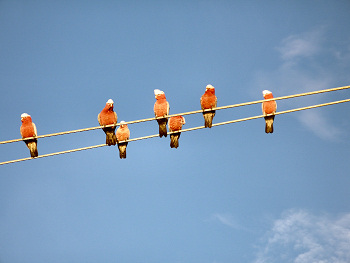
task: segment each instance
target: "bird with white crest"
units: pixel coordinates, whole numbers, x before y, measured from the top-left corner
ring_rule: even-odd
[[[215,115],[215,110],[211,110],[216,107],[217,107],[217,98],[215,94],[215,88],[211,85],[210,84],[206,86],[206,88],[205,92],[202,96],[200,100],[201,108],[203,111],[203,115],[205,122],[204,124],[205,128],[211,128],[212,126],[212,122]]]
[[[270,100],[272,101],[264,101],[262,104],[262,112],[264,116],[266,125],[265,126],[265,132],[268,133],[273,133],[274,129],[273,130],[273,126],[275,115],[277,108],[277,104],[275,100]],[[268,90],[264,90],[262,93],[265,100],[274,98],[272,92]]]
[[[102,128],[106,135],[106,142],[107,146],[116,145],[117,140],[116,137],[115,132],[117,121],[117,115],[114,111],[113,109],[114,107],[114,103],[112,99],[109,99],[106,103],[105,107],[103,109],[98,115],[98,121],[101,127],[102,126],[114,125],[115,126],[104,127]]]
[[[170,106],[166,99],[165,94],[164,92],[158,89],[155,89],[154,92],[156,100],[155,104],[154,105],[154,111],[159,127],[159,135],[160,137],[164,136],[167,137],[167,126],[168,118],[165,116],[169,115]]]
[[[128,140],[130,137],[130,130],[129,132],[128,126],[125,121],[121,121],[119,126],[116,132],[117,141],[119,152],[120,159],[125,159],[126,157],[126,150],[128,143],[126,140]]]
[[[35,138],[37,135],[37,131],[36,126],[32,121],[32,119],[30,115],[24,112],[21,116],[21,120],[22,124],[20,128],[20,131],[22,138],[30,151],[31,157],[34,158],[38,156],[37,143],[37,138]],[[30,138],[28,139],[25,138]]]
[[[169,125],[168,123],[169,128],[169,132],[175,132],[170,134],[170,147],[173,148],[178,148],[179,144],[179,140],[181,133],[182,132],[176,132],[181,130],[183,125],[185,124],[185,119],[184,117],[179,115],[180,116],[174,116],[169,119]]]

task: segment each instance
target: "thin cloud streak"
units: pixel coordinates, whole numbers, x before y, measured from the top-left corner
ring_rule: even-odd
[[[231,215],[226,214],[214,213],[211,218],[214,220],[218,221],[222,224],[234,229],[244,229],[243,227],[239,225],[236,221]]]

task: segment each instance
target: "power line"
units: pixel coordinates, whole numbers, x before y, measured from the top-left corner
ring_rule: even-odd
[[[274,99],[265,99],[249,102],[230,105],[213,108],[213,110],[219,110],[238,107],[256,104],[264,102],[264,101],[279,100],[294,98],[298,97],[311,95],[342,90],[350,88],[350,86],[344,86],[340,87],[315,91],[302,93],[291,95],[273,98]],[[36,136],[37,139],[42,138],[50,137],[75,133],[89,131],[99,129],[106,127],[118,126],[120,123],[115,124],[117,125],[113,125],[99,126],[93,127],[80,129],[68,131],[54,133],[43,135]],[[204,112],[202,110],[197,110],[176,114],[168,115],[169,118],[174,116],[183,115],[181,116],[195,114]],[[152,117],[153,118],[148,118],[137,120],[127,122],[124,124],[133,124],[155,120],[158,118]],[[12,140],[0,141],[0,144],[14,143],[15,142],[23,141],[23,139],[14,139]],[[33,138],[25,138],[28,140]],[[206,111],[212,111],[211,110]]]
[[[277,115],[289,113],[321,107],[338,104],[348,102],[350,102],[350,99],[345,99],[343,100],[335,101],[327,103],[320,104],[293,109],[279,112],[277,112],[273,115]],[[47,157],[63,154],[75,152],[92,149],[107,146],[107,144],[100,144],[98,145],[85,147],[69,150],[58,152],[48,154],[40,155],[34,159]],[[256,115],[258,116],[249,117],[223,122],[213,124],[212,126],[219,126],[229,124],[246,121],[261,118],[266,116],[264,115]],[[160,135],[158,133],[153,135],[145,136],[127,140],[129,142],[147,139],[157,137]],[[18,159],[9,161],[1,162],[0,165],[2,165],[19,162],[33,159],[34,158],[28,157],[26,158]],[[205,128],[204,126],[199,126],[197,127],[189,128],[174,132],[168,132],[168,134],[176,133],[181,132],[185,132],[197,130]]]

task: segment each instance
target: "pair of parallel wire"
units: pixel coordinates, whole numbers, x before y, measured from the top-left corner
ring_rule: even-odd
[[[342,90],[350,88],[350,86],[344,86],[340,87],[315,91],[302,93],[291,95],[279,97],[271,99],[254,101],[230,105],[213,108],[213,110],[220,110],[245,106],[261,103],[265,101],[280,100],[293,98],[311,95]],[[2,165],[24,161],[34,159],[48,157],[63,154],[75,152],[97,148],[107,146],[107,144],[100,144],[97,145],[79,148],[63,151],[40,155],[34,158],[29,157],[25,158],[2,162],[0,162],[0,165]],[[320,104],[288,110],[274,113],[277,115],[295,112],[305,110],[332,105],[348,102],[350,102],[350,99],[346,99]],[[99,129],[106,127],[111,127],[116,125],[106,125],[108,126],[99,126],[68,131],[36,136],[37,139],[56,136],[88,131]],[[227,121],[213,124],[212,127],[235,123],[256,119],[265,117],[265,115],[259,115],[255,116]],[[155,133],[154,135],[150,135],[127,140],[127,142],[131,142],[141,140],[157,137],[160,135]],[[183,115],[181,116],[200,113],[204,112],[201,110],[192,111],[176,114],[168,115],[169,118],[174,116]],[[154,118],[149,118],[126,122],[125,124],[132,124],[156,120],[158,118],[152,117]],[[175,132],[185,132],[192,131],[205,128],[204,126],[200,126],[181,130]],[[23,141],[23,139],[13,139],[15,140],[0,141],[0,144],[14,143],[15,142]],[[169,135],[173,132],[168,132]],[[116,126],[120,125],[118,122]],[[32,138],[26,138],[27,140]]]

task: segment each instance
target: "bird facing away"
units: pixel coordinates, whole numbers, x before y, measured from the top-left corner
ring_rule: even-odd
[[[30,151],[31,157],[34,158],[38,156],[37,143],[37,139],[35,138],[24,140],[27,138],[36,137],[37,135],[37,131],[36,126],[32,121],[32,120],[31,116],[24,112],[21,116],[21,120],[22,124],[20,128],[20,131],[22,138],[26,144]]]
[[[183,125],[185,124],[185,118],[181,116],[174,116],[169,119],[169,132],[173,132],[181,130]],[[173,148],[178,148],[179,144],[178,140],[179,140],[181,133],[182,132],[176,132],[178,133],[174,133],[170,134],[170,147]]]
[[[113,107],[114,103],[112,99],[109,99],[106,104],[102,111],[98,114],[98,121],[101,127],[102,126],[111,125],[117,123],[117,114],[113,111]],[[115,145],[117,141],[115,133],[116,126],[112,126],[110,127],[106,127],[102,128],[106,135],[106,143],[108,146]]]
[[[158,89],[155,89],[154,92],[156,100],[155,104],[154,105],[154,109],[155,117],[158,118],[157,121],[159,125],[159,135],[160,137],[164,136],[167,137],[167,127],[166,127],[168,120],[168,118],[166,117],[169,113],[170,106],[166,99],[165,94],[164,92]]]
[[[122,142],[129,139],[130,137],[130,132],[128,128],[127,124],[125,124],[125,121],[121,121],[120,124],[119,128],[117,129],[116,134],[119,151],[120,160],[121,159],[125,159],[126,157],[126,150],[128,143],[129,142]]]
[[[215,110],[205,111],[204,110],[211,109],[217,107],[217,98],[215,95],[215,88],[211,85],[210,84],[206,86],[206,88],[205,92],[202,96],[200,100],[201,105],[201,109],[203,110],[203,114],[205,122],[204,126],[206,127],[204,128],[211,128],[212,126],[212,121],[215,115]]]
[[[275,114],[277,109],[277,105],[276,101],[272,100],[270,101],[264,101],[262,104],[262,111],[263,115],[274,114]],[[266,121],[265,132],[268,133],[273,133],[273,123],[274,121],[275,115],[270,115],[272,116],[265,116],[265,123]],[[264,99],[271,99],[274,97],[273,96],[272,92],[268,90],[264,90],[263,93],[262,91]]]

